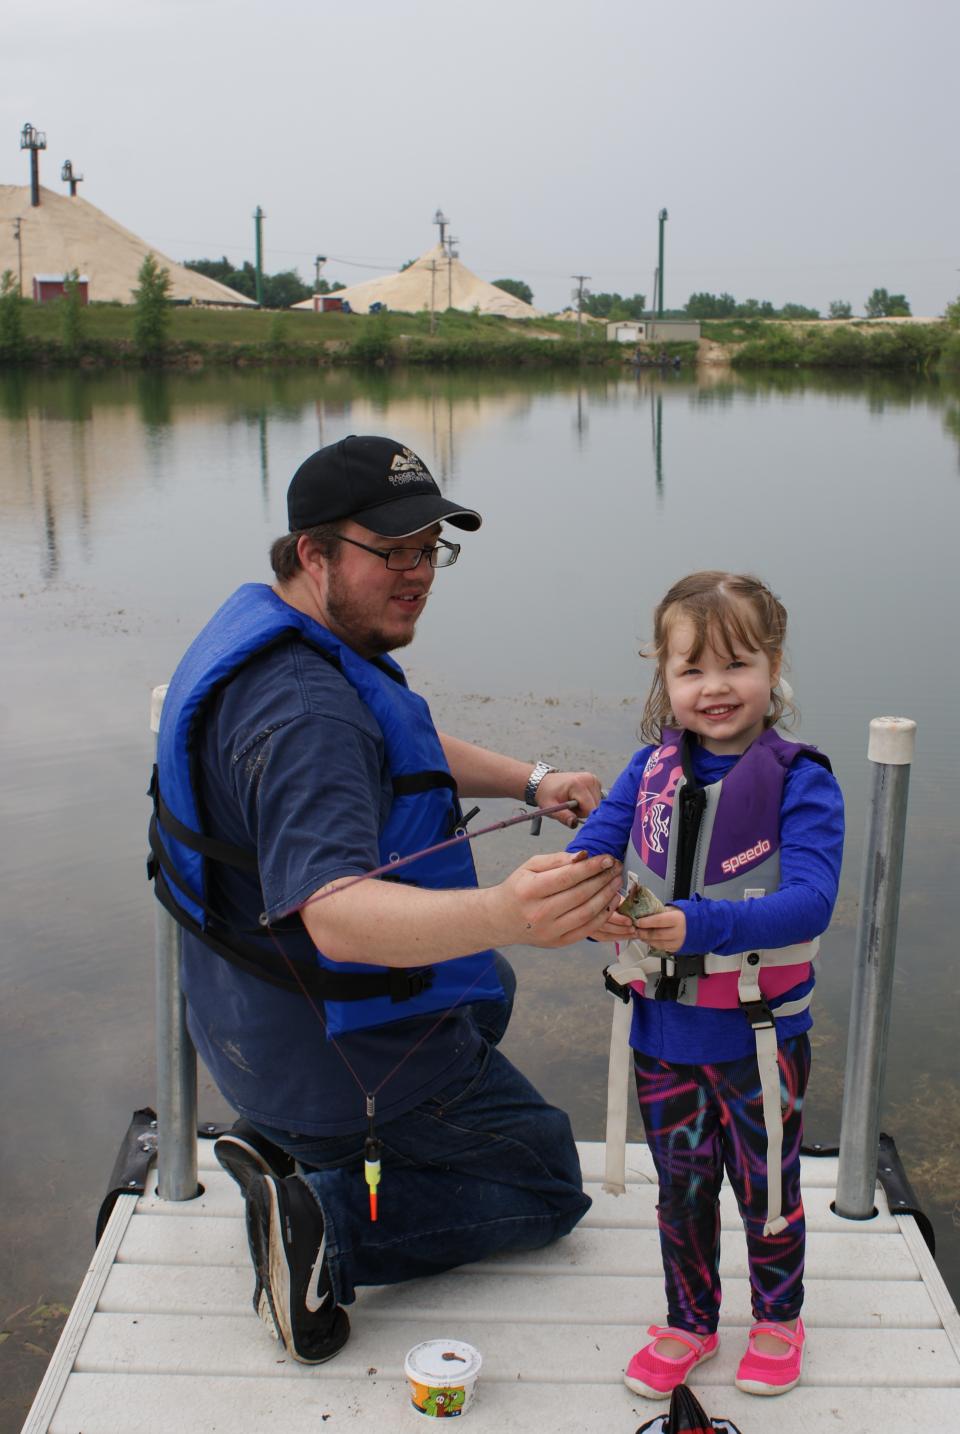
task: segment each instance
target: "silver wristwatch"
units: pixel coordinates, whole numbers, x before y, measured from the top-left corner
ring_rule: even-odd
[[[526,804],[532,806],[536,806],[536,795],[543,778],[548,774],[558,769],[539,759],[531,771],[524,790],[523,799]]]

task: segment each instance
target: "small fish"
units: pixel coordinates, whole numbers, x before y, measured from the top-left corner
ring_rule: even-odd
[[[644,917],[659,913],[665,909],[664,905],[655,894],[633,879],[629,885],[627,894],[617,909],[618,913],[627,916],[636,922]]]

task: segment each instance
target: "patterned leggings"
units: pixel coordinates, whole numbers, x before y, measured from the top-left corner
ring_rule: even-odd
[[[754,1319],[781,1322],[794,1318],[802,1309],[805,1227],[800,1188],[800,1153],[803,1101],[810,1068],[810,1045],[806,1034],[783,1041],[778,1053],[783,1113],[782,1211],[789,1224],[778,1235],[763,1237],[766,1214],[766,1147],[760,1082],[756,1057],[710,1065],[675,1065],[634,1051],[635,1074],[642,1119],[659,1180],[658,1219],[670,1325],[703,1336],[717,1329],[721,1294],[719,1271],[720,1237],[719,1193],[725,1169],[734,1191],[745,1228]]]

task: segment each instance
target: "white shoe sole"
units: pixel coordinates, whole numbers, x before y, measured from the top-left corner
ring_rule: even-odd
[[[279,1203],[275,1187],[271,1178],[264,1181],[269,1195],[269,1248],[268,1252],[269,1290],[264,1292],[281,1340],[289,1353],[296,1359],[297,1355],[289,1322],[290,1296],[290,1283],[289,1268],[284,1247]]]
[[[800,1382],[800,1374],[789,1383],[781,1385],[772,1385],[753,1380],[736,1378],[734,1383],[738,1389],[749,1394],[760,1396],[775,1396],[789,1392]]]
[[[647,1399],[669,1401],[673,1390],[660,1390],[639,1380],[628,1377],[625,1372],[623,1377],[625,1385],[633,1392]],[[698,1367],[714,1357],[719,1351],[719,1342],[713,1349],[705,1352],[687,1370],[682,1381],[678,1379],[678,1383],[685,1382],[688,1376]]]

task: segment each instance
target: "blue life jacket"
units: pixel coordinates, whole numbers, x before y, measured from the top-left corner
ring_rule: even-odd
[[[248,972],[286,989],[306,989],[324,1001],[328,1037],[451,1008],[460,1002],[505,999],[490,950],[415,969],[333,961],[318,950],[318,967],[307,970],[300,963],[294,978],[284,957],[271,954],[262,939],[268,927],[244,933],[224,922],[206,903],[206,864],[215,861],[257,873],[256,853],[201,834],[195,763],[204,712],[211,699],[246,664],[273,644],[302,640],[331,662],[355,689],[380,726],[395,798],[380,837],[380,864],[439,842],[452,835],[461,817],[456,787],[425,700],[410,690],[400,667],[388,656],[367,661],[312,618],[287,604],[264,584],[246,584],[231,596],[196,638],[177,667],[165,697],[158,735],[148,869],[157,896],[180,924],[217,953]],[[475,888],[478,883],[469,845],[465,841],[401,869],[412,884],[432,889]]]

